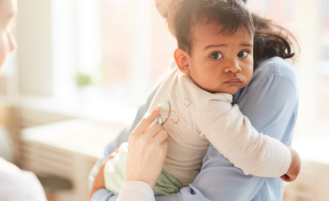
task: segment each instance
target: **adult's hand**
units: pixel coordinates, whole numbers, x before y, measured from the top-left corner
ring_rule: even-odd
[[[166,19],[169,31],[173,36],[177,36],[175,34],[174,20],[175,16],[179,9],[180,9],[182,0],[154,0],[155,2],[156,7],[161,16],[162,16]]]
[[[156,124],[150,126],[155,119],[159,116],[161,107],[157,106],[151,113],[139,123],[135,129],[131,134],[129,138],[129,143],[127,160],[126,169],[126,181],[142,181],[150,185],[151,188],[153,188],[162,170],[165,159],[167,152],[168,144],[167,140],[168,135],[166,131],[160,125]]]
[[[155,5],[157,9],[161,16],[165,17],[167,14],[168,9],[170,5],[171,5],[174,0],[153,0],[155,1]]]
[[[153,188],[161,172],[167,152],[168,143],[166,142],[167,136],[167,132],[159,125],[155,124],[150,127],[150,126],[155,119],[159,116],[161,107],[159,106],[152,111],[152,113],[145,118],[137,125],[135,129],[131,134],[129,138],[128,156],[127,160],[126,171],[126,181],[142,181],[150,185],[151,188]],[[95,176],[94,181],[92,188],[90,192],[89,199],[91,200],[92,195],[97,191],[105,188],[104,172],[104,168],[107,161],[113,158],[118,153],[118,149],[110,155],[102,164],[98,172]]]

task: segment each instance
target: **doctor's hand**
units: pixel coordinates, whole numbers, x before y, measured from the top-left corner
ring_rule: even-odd
[[[156,182],[159,177],[163,167],[167,152],[168,144],[167,139],[168,135],[166,131],[161,126],[157,124],[151,125],[160,114],[161,107],[157,106],[150,114],[139,123],[135,129],[131,134],[129,138],[129,143],[127,160],[126,169],[126,181],[142,181],[150,185],[151,189],[155,186]]]

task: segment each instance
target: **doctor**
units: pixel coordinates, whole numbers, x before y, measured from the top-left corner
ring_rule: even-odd
[[[0,157],[0,201],[47,201],[43,188],[37,178],[32,172],[24,171],[20,170],[19,168]],[[15,41],[11,32],[12,24],[17,8],[17,4],[16,0],[0,0],[0,67],[2,67],[6,59],[8,54],[14,51],[16,47]]]

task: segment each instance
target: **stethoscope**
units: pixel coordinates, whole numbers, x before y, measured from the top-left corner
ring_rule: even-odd
[[[163,125],[168,119],[170,114],[171,108],[169,101],[165,100],[167,101],[163,101],[159,104],[161,107],[161,109],[160,114],[155,122],[155,124]]]

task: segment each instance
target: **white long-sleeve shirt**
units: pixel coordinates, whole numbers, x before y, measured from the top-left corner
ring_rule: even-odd
[[[192,79],[175,68],[170,73],[160,87],[149,108],[149,112],[159,104],[162,100],[169,100],[171,106],[171,110],[169,118],[163,127],[169,134],[168,141],[168,151],[164,166],[165,170],[181,182],[185,186],[191,183],[199,173],[201,166],[202,160],[205,155],[210,143],[222,154],[232,162],[237,167],[241,169],[246,175],[251,174],[256,176],[269,177],[278,177],[284,175],[287,171],[290,165],[291,159],[291,155],[287,147],[278,140],[262,134],[259,134],[249,121],[240,111],[238,105],[232,105],[232,95],[223,93],[211,93],[204,90],[197,86]]]
[[[16,166],[8,162],[1,158],[0,159],[0,200],[3,201],[47,201],[45,193],[39,181],[35,175],[31,172],[21,170]]]

